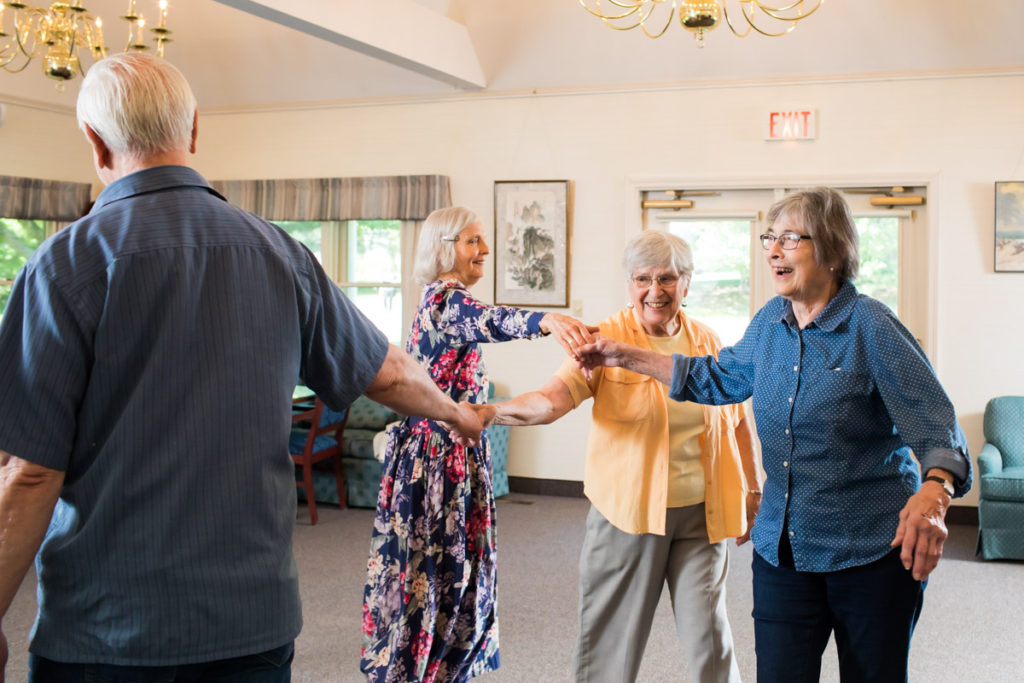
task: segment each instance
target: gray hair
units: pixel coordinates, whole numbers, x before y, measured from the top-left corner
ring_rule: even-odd
[[[838,191],[823,186],[790,194],[773,204],[767,215],[767,224],[770,229],[780,217],[786,216],[800,225],[812,239],[815,261],[820,267],[833,266],[838,279],[855,280],[859,269],[859,244],[858,233],[848,204]]]
[[[420,232],[417,244],[413,274],[417,283],[423,285],[433,282],[441,274],[451,270],[455,263],[455,244],[454,238],[466,228],[479,222],[477,215],[467,208],[455,206],[435,210],[428,215]]]
[[[84,132],[86,124],[99,136],[111,151],[137,158],[143,158],[159,153],[190,148],[192,138],[196,99],[186,79],[177,68],[160,58],[140,53],[123,53],[110,56],[95,63],[86,74],[77,99],[77,115],[79,126]]]
[[[622,263],[629,277],[636,269],[651,268],[672,268],[683,279],[689,281],[693,271],[693,257],[691,248],[682,238],[667,232],[656,230],[645,230],[625,246]]]

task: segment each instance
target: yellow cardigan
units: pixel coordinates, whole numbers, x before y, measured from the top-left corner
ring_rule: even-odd
[[[665,393],[655,379],[617,367],[595,369],[589,382],[570,358],[555,373],[568,387],[576,406],[593,396],[593,422],[589,436],[584,485],[585,495],[609,522],[624,532],[665,535],[669,455],[669,434]],[[744,534],[746,530],[746,498],[749,491],[760,491],[760,453],[742,453],[735,432],[742,419],[753,420],[744,404],[721,406],[702,406],[706,428],[699,438],[705,478],[705,502],[709,543]],[[606,337],[650,350],[647,337],[634,310],[628,307],[600,323],[600,334]],[[708,327],[680,314],[693,355],[716,355],[721,346],[716,334]],[[758,445],[754,436],[754,451]]]

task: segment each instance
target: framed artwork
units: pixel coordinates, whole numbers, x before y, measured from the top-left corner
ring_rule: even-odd
[[[1024,272],[1024,181],[995,182],[995,228],[994,271],[999,272]]]
[[[499,305],[514,305],[538,307],[569,307],[569,293],[570,181],[566,180],[546,180],[542,181],[494,181],[495,246],[495,303]]]

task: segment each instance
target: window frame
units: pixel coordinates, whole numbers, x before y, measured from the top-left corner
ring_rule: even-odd
[[[329,278],[341,289],[362,287],[371,288],[397,288],[401,294],[402,306],[400,325],[400,337],[404,337],[411,325],[412,317],[417,302],[409,302],[406,281],[411,281],[413,265],[405,255],[413,251],[407,248],[406,240],[416,240],[408,221],[397,219],[349,219],[343,220],[299,221],[278,221],[278,223],[311,222],[319,222],[321,235],[320,252],[321,264]],[[398,222],[400,233],[399,254],[401,274],[401,282],[382,281],[354,281],[349,279],[348,266],[348,254],[349,232],[353,224],[373,222],[377,221]],[[402,342],[400,339],[388,341]]]

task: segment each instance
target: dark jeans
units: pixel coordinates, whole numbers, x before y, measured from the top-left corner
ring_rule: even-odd
[[[757,683],[816,683],[820,677],[821,658],[831,633],[835,633],[842,682],[902,683],[906,681],[910,641],[921,611],[926,583],[915,581],[901,563],[898,548],[878,560],[867,565],[826,573],[803,572],[790,568],[772,566],[755,552],[752,563]]]
[[[257,654],[202,663],[168,666],[120,666],[101,664],[56,662],[31,654],[29,658],[29,683],[239,683],[289,683],[291,679],[291,665],[294,655],[294,642]]]

